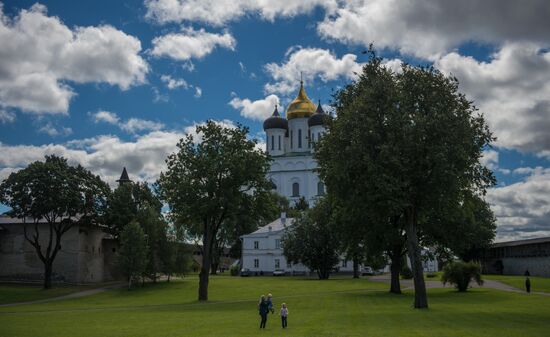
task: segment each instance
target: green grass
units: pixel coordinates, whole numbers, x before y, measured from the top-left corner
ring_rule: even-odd
[[[41,285],[26,285],[4,284],[0,284],[0,304],[23,302],[39,300],[61,296],[92,288],[89,286],[54,286],[52,289],[44,290]]]
[[[164,283],[130,291],[118,289],[84,298],[21,306],[0,308],[0,336],[72,336],[84,337],[99,336],[139,337],[144,336],[271,336],[275,335],[294,336],[481,336],[547,336],[550,328],[550,297],[506,292],[482,288],[474,289],[466,293],[459,293],[450,289],[429,289],[430,310],[415,310],[411,308],[412,294],[394,295],[387,293],[387,285],[362,279],[340,278],[323,281],[300,278],[251,277],[247,278],[219,276],[210,280],[210,302],[197,303],[197,278],[193,277],[168,284]],[[256,309],[258,297],[269,292],[273,293],[276,309],[284,300],[289,308],[289,329],[282,331],[278,315],[270,315],[266,331],[259,331],[259,316]]]
[[[483,275],[484,279],[500,281],[501,282],[520,289],[525,289],[525,276],[501,275]],[[535,291],[546,292],[550,293],[550,278],[532,276],[528,278],[530,278],[531,284],[531,291]]]

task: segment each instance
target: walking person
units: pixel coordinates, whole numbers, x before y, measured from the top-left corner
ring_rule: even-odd
[[[267,320],[267,316],[269,311],[269,306],[267,301],[264,295],[261,295],[260,301],[258,305],[259,314],[261,317],[260,329],[265,328]]]
[[[287,327],[287,323],[288,309],[286,305],[286,303],[282,303],[282,306],[280,312],[281,320],[282,324],[282,328],[286,328]]]
[[[530,293],[531,287],[531,283],[529,278],[527,275],[525,282],[525,286],[527,294],[528,293]]]

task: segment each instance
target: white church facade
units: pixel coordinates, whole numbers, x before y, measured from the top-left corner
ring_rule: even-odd
[[[289,105],[286,112],[286,118],[280,115],[276,106],[272,115],[264,121],[263,126],[266,133],[266,150],[273,160],[267,177],[272,181],[274,190],[279,194],[286,197],[293,203],[304,197],[310,206],[314,205],[317,199],[325,193],[325,188],[316,171],[317,164],[313,156],[314,143],[321,139],[325,130],[325,122],[329,115],[324,112],[321,105],[315,106],[308,97],[301,81],[300,89],[298,95]],[[276,270],[283,270],[288,274],[310,273],[308,268],[300,264],[288,264],[283,254],[281,239],[287,227],[292,225],[294,219],[282,217],[248,235],[242,235],[242,268],[250,270],[253,274],[266,273],[271,273]],[[344,272],[351,272],[353,268],[353,263],[343,260],[337,268]]]

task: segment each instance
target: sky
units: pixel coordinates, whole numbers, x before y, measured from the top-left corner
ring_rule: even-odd
[[[486,194],[497,219],[497,241],[550,236],[550,19],[550,3],[546,0],[472,0],[450,1],[408,0],[288,0],[284,1],[248,0],[43,1],[0,1],[0,179],[49,154],[63,155],[72,164],[81,164],[113,185],[125,165],[132,179],[154,182],[164,168],[167,155],[175,151],[178,140],[209,118],[229,126],[239,123],[249,127],[251,136],[263,142],[262,122],[278,103],[283,109],[297,94],[301,72],[310,99],[328,106],[335,91],[354,80],[366,58],[362,53],[372,42],[388,68],[398,70],[402,62],[418,65],[432,65],[444,73],[458,78],[461,90],[482,112],[497,139],[485,152],[482,162],[494,171],[499,183]]]

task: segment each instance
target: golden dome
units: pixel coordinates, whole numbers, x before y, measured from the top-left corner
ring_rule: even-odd
[[[296,118],[307,118],[314,114],[316,109],[315,105],[311,101],[308,97],[304,89],[302,80],[300,88],[298,95],[289,105],[287,109],[286,116],[288,120]]]

